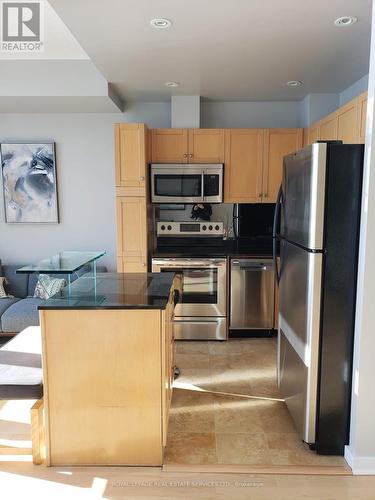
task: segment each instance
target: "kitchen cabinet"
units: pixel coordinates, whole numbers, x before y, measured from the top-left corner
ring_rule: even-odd
[[[366,132],[366,128],[367,108],[368,96],[367,92],[365,92],[358,97],[359,117],[359,143],[365,143]]]
[[[68,300],[64,308],[40,311],[43,346],[43,377],[46,426],[46,466],[76,465],[127,466],[161,466],[163,462],[163,448],[166,444],[168,420],[172,392],[173,370],[173,284],[167,291],[165,283],[158,283],[158,278],[152,278],[151,288],[160,291],[157,300],[149,290],[150,277],[143,275],[126,276],[126,283],[121,275],[116,275],[106,283],[98,283],[97,295],[93,292],[85,295],[86,310],[77,310],[76,302]],[[137,307],[126,305],[120,293],[125,287]],[[107,307],[108,301],[118,301],[115,308]]]
[[[319,140],[337,140],[337,113],[332,113],[319,122]]]
[[[123,124],[115,124],[115,154],[116,176],[116,187],[141,188],[145,193],[146,185],[146,172],[147,154],[146,145],[147,127],[143,124]]]
[[[190,129],[188,135],[188,163],[224,163],[224,129]]]
[[[261,129],[225,129],[225,154],[224,187],[224,202],[229,203],[253,203],[260,202],[262,198],[262,179],[263,161],[264,131]]]
[[[148,227],[146,201],[145,197],[127,196],[118,196],[116,200],[117,218],[117,246],[118,272],[147,272]]]
[[[355,99],[340,108],[337,112],[337,139],[341,140],[347,144],[353,144],[358,143],[359,135],[359,114],[358,99]]]
[[[188,129],[151,129],[151,163],[188,163]]]
[[[152,141],[151,154],[151,163],[224,163],[224,129],[153,129],[151,132]]]
[[[264,133],[264,155],[262,193],[262,203],[275,203],[282,179],[283,157],[300,149],[303,147],[303,129],[266,129]]]
[[[316,124],[307,129],[305,146],[316,142],[320,139],[319,130],[319,126],[320,125]]]

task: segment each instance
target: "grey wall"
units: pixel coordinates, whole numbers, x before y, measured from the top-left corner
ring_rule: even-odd
[[[201,127],[206,128],[235,128],[240,127],[259,128],[296,127],[301,126],[301,103],[296,101],[256,102],[247,101],[243,102],[234,102],[204,101],[201,104]]]
[[[348,102],[354,98],[358,95],[366,91],[367,91],[368,87],[369,75],[364,75],[363,77],[341,92],[339,96],[339,106],[341,106]]]

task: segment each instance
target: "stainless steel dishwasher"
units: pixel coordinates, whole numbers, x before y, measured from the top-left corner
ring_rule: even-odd
[[[274,275],[272,259],[231,259],[230,288],[230,329],[272,329],[274,322]]]

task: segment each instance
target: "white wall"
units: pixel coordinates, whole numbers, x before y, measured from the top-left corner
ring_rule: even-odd
[[[353,370],[352,406],[351,417],[350,443],[346,450],[346,457],[355,474],[375,474],[375,362],[374,308],[375,288],[375,263],[374,259],[375,249],[375,133],[374,126],[375,104],[375,9],[373,9],[369,85],[369,95],[367,111],[366,147],[365,156],[364,179],[364,189],[362,213],[357,301],[357,307]]]

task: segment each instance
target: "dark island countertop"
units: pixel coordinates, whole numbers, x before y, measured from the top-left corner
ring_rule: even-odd
[[[70,289],[66,286],[61,292],[39,305],[38,310],[65,310],[74,309],[79,310],[102,309],[165,309],[167,304],[175,273],[98,273],[96,279],[92,277],[81,277],[72,283]]]

